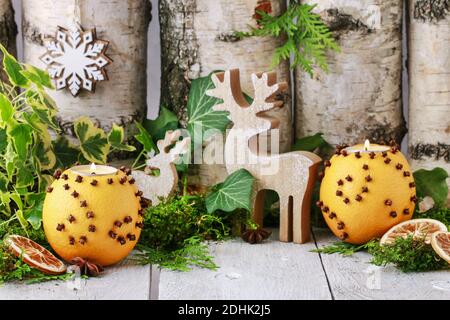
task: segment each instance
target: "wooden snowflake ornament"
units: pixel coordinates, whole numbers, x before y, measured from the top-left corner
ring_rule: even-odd
[[[104,40],[100,40],[96,38],[96,28],[85,31],[81,28],[69,30],[59,26],[55,39],[47,44],[47,52],[40,58],[47,66],[48,71],[51,77],[55,80],[57,90],[68,88],[73,96],[77,96],[82,89],[89,91],[94,92],[96,83],[107,79],[105,67],[113,61],[107,57],[106,52],[109,42]]]

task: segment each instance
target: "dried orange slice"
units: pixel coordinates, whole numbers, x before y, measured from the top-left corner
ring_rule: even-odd
[[[431,244],[436,253],[443,259],[449,263],[450,263],[450,232],[439,231],[434,233],[433,234],[431,238]]]
[[[434,232],[438,231],[442,231],[447,232],[447,228],[442,222],[432,219],[414,219],[407,221],[403,222],[394,226],[385,233],[381,239],[380,242],[381,245],[388,245],[394,243],[396,238],[401,237],[406,238],[411,235],[412,235],[414,239],[424,239],[425,243],[429,244],[431,241],[431,237]]]
[[[37,243],[25,237],[17,235],[11,235],[6,238],[5,242],[10,248],[14,255],[18,257],[22,257],[23,261],[30,266],[39,270],[44,273],[53,275],[65,273],[67,269],[65,264],[57,258],[49,251]]]

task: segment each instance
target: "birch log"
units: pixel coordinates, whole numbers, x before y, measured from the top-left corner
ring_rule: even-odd
[[[160,13],[162,56],[161,104],[169,107],[177,113],[182,124],[186,124],[186,106],[189,90],[189,84],[191,79],[210,74],[212,71],[239,68],[243,79],[242,86],[245,92],[252,94],[250,75],[255,72],[267,71],[271,69],[272,56],[276,47],[280,45],[281,40],[270,37],[264,38],[249,38],[241,40],[235,37],[234,32],[248,30],[249,25],[256,26],[256,21],[253,17],[256,7],[264,3],[271,2],[272,14],[277,15],[286,9],[285,0],[160,0]],[[285,95],[285,107],[272,113],[281,121],[280,130],[280,152],[289,151],[292,141],[292,123],[290,95]],[[203,165],[198,167],[199,171],[194,173],[197,179],[194,183],[201,186],[207,186],[223,180],[226,175],[224,167],[220,165]],[[289,66],[287,61],[276,68],[279,80],[289,82]]]
[[[69,28],[77,19],[84,29],[96,28],[97,38],[109,41],[109,46],[106,54],[114,61],[106,67],[109,80],[97,83],[95,94],[82,90],[77,97],[73,97],[67,89],[50,93],[58,104],[61,125],[65,131],[71,133],[73,120],[81,116],[88,116],[96,120],[99,125],[105,129],[109,129],[113,122],[130,129],[130,124],[146,115],[146,68],[147,46],[147,32],[151,14],[150,2],[146,0],[120,1],[114,0],[57,0],[23,0],[23,22],[24,50],[25,62],[39,66],[46,67],[39,58],[47,51],[44,45],[46,41],[54,37],[58,26]]]
[[[450,173],[450,11],[450,3],[445,0],[409,0],[409,17],[408,35],[409,41],[409,80],[410,84],[409,99],[409,152],[412,164],[415,169],[423,168],[430,169],[437,167],[442,167]]]
[[[402,0],[305,0],[304,3],[318,3],[316,9],[333,32],[341,48],[341,52],[329,52],[328,57],[330,69],[328,74],[319,70],[313,78],[300,70],[296,70],[296,133],[298,137],[323,132],[326,140],[335,145],[341,143],[361,143],[367,138],[373,141],[389,141],[394,138],[399,144],[405,132],[405,126],[402,111],[401,86],[402,66]]]
[[[14,11],[10,0],[0,0],[0,42],[12,55],[16,56],[16,43],[17,27],[14,18]],[[7,78],[2,68],[0,68],[0,78],[5,81]],[[3,56],[0,51],[0,60],[3,61]]]

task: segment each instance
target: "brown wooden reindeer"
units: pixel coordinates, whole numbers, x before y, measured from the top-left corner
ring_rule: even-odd
[[[159,176],[150,175],[143,171],[133,171],[131,175],[135,178],[137,187],[143,192],[143,196],[151,201],[153,205],[157,205],[160,201],[161,198],[165,198],[171,195],[174,191],[178,182],[178,176],[174,162],[176,162],[180,155],[187,153],[190,147],[190,138],[185,138],[180,141],[181,132],[178,130],[174,131],[167,131],[164,139],[158,141],[157,144],[159,150],[158,154],[148,159],[146,163],[148,169],[159,169]]]
[[[275,100],[276,94],[288,88],[286,83],[276,83],[276,73],[253,74],[252,79],[254,90],[254,101],[249,105],[242,92],[239,71],[236,69],[212,75],[215,88],[208,91],[208,95],[221,99],[223,102],[213,107],[215,111],[228,111],[230,119],[234,124],[227,137],[225,145],[225,162],[228,173],[232,173],[242,168],[246,169],[256,178],[253,211],[253,219],[262,227],[263,217],[264,191],[269,189],[277,192],[280,198],[280,241],[288,242],[303,243],[309,240],[310,232],[310,209],[311,195],[318,165],[321,161],[320,157],[312,153],[300,151],[281,154],[269,154],[257,146],[255,136],[265,133],[270,130],[278,127],[279,121],[264,113],[274,108],[283,106],[283,102]]]

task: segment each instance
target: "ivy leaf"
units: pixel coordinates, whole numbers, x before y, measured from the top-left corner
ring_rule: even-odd
[[[416,189],[418,197],[423,198],[426,196],[432,197],[438,207],[444,207],[447,201],[448,191],[448,186],[446,180],[449,176],[447,172],[442,168],[435,168],[432,170],[428,170],[422,169],[418,170],[413,173],[416,185]]]
[[[26,220],[30,223],[34,230],[38,230],[41,228],[42,220],[43,201],[39,201],[41,202],[37,202],[35,206],[25,212],[24,216]]]
[[[8,190],[8,186],[9,182],[8,177],[1,172],[0,173],[0,192],[7,192]]]
[[[8,143],[5,154],[5,162],[6,170],[8,177],[9,180],[11,180],[15,170],[15,163],[17,159],[17,155],[14,151],[14,148],[12,143]]]
[[[21,123],[15,123],[8,128],[8,135],[13,142],[14,148],[20,160],[27,160],[28,150],[28,146],[32,143],[32,138],[31,134],[33,129],[27,124]]]
[[[136,122],[136,125],[139,131],[139,133],[135,136],[136,140],[140,142],[143,146],[144,151],[147,152],[155,151],[156,152],[158,150],[151,136],[148,132],[140,123]]]
[[[0,153],[3,153],[5,150],[7,146],[7,136],[6,129],[2,128],[0,128]]]
[[[203,140],[207,138],[206,131],[214,129],[224,133],[230,121],[228,117],[229,113],[225,111],[214,111],[212,107],[221,102],[221,100],[207,95],[206,92],[214,87],[211,77],[211,75],[208,76],[192,80],[187,107],[188,119],[187,128],[194,142],[200,144],[204,141],[200,141],[195,133],[199,133],[200,127],[203,138]]]
[[[206,197],[205,201],[208,212],[212,213],[217,210],[229,212],[239,209],[251,210],[251,199],[253,184],[255,179],[246,169],[241,169],[228,176],[224,182],[213,187],[213,191]]]
[[[171,130],[176,130],[178,127],[178,119],[176,115],[171,111],[165,107],[161,105],[161,109],[158,117],[154,120],[147,120],[149,119],[144,120],[143,125],[144,127],[155,140],[159,140],[164,138],[166,131]]]
[[[33,115],[36,115],[39,119],[42,122],[46,124],[51,128],[57,132],[59,132],[60,128],[57,121],[57,110],[52,108],[50,108],[41,101],[36,99],[27,99],[27,103],[31,107],[33,111]]]
[[[51,78],[50,79],[49,73],[45,71],[30,65],[26,65],[26,70],[21,70],[20,73],[27,79],[35,84],[39,87],[43,87],[42,86],[46,87],[50,89],[54,89]]]
[[[34,184],[34,177],[33,173],[24,163],[20,162],[19,162],[15,164],[17,169],[16,172],[16,176],[15,187],[18,188],[25,188],[30,186]]]
[[[124,131],[123,127],[113,124],[113,126],[111,130],[108,135],[108,141],[111,146],[112,147],[117,150],[126,151],[130,152],[135,150],[135,147],[129,145],[125,143],[123,143],[124,139]]]
[[[14,110],[13,106],[9,100],[4,94],[0,93],[0,120],[1,120],[0,124],[5,124],[9,122],[13,118]]]
[[[16,215],[23,229],[27,229],[28,225],[28,223],[24,216],[23,211],[22,209],[16,211]]]
[[[73,165],[78,159],[81,151],[71,144],[67,138],[63,136],[59,136],[56,140],[52,142],[55,155],[56,155],[57,166],[63,168],[67,168]]]
[[[102,129],[95,127],[93,123],[90,119],[86,117],[82,117],[75,121],[74,126],[74,130],[76,135],[80,142],[80,148],[84,158],[90,162],[95,163],[106,163],[110,147],[107,138],[106,133]]]
[[[12,55],[7,52],[6,48],[2,45],[0,43],[0,49],[3,53],[3,63],[4,69],[6,72],[9,78],[10,83],[16,86],[23,87],[21,88],[26,88],[28,85],[28,80],[20,73],[23,69],[22,67]]]
[[[312,152],[317,149],[320,148],[332,148],[330,144],[323,138],[323,133],[316,133],[318,134],[297,139],[292,148],[293,150],[300,151],[307,151]]]
[[[54,152],[52,143],[51,138],[48,132],[46,126],[43,130],[43,133],[39,135],[35,133],[35,143],[33,147],[33,155],[38,162],[41,170],[47,170],[51,169],[55,166],[56,162],[56,157]]]

